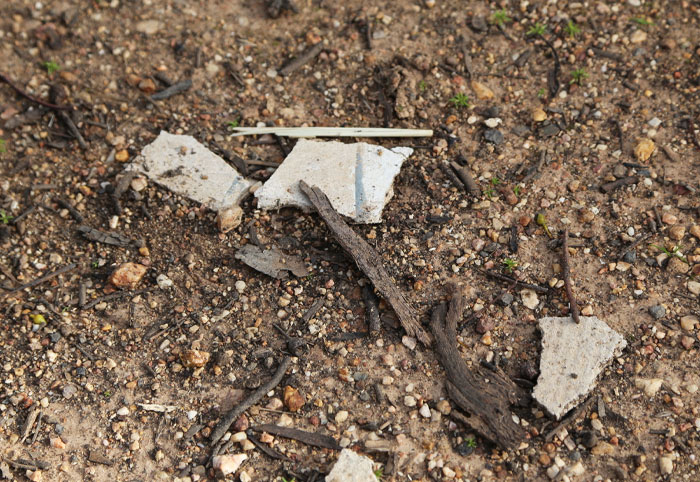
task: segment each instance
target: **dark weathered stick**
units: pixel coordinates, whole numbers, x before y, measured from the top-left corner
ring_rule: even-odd
[[[300,56],[293,59],[282,67],[279,72],[280,75],[285,76],[289,75],[294,72],[300,68],[305,64],[315,58],[323,49],[323,42],[319,42],[302,53]]]
[[[69,114],[63,111],[59,111],[57,114],[66,126],[71,134],[78,142],[81,148],[85,150],[88,146],[85,140],[81,134],[79,130],[71,118]]]
[[[467,167],[461,165],[453,161],[449,163],[456,174],[463,183],[470,195],[478,196],[480,193],[478,186],[471,175]]]
[[[460,180],[452,169],[447,163],[441,161],[440,167],[443,172],[446,176],[452,183],[456,187],[462,190],[466,190],[464,183]]]
[[[565,229],[563,234],[562,251],[562,269],[566,292],[568,300],[569,300],[571,316],[576,323],[580,323],[578,306],[573,293],[570,274],[570,268],[568,248],[569,248],[568,235],[568,229]]]
[[[53,104],[42,100],[30,95],[16,85],[4,74],[0,73],[0,81],[5,82],[21,96],[33,102],[43,106],[49,108],[56,110],[72,110],[71,106]]]
[[[24,290],[24,289],[33,287],[60,275],[67,272],[71,271],[77,267],[77,263],[71,263],[51,273],[46,275],[13,289],[10,293],[13,293]]]
[[[608,193],[620,187],[627,185],[634,184],[638,182],[638,176],[629,176],[617,180],[612,182],[607,183],[600,186],[601,192]]]
[[[84,220],[83,216],[78,212],[76,208],[75,208],[66,201],[56,197],[53,201],[61,207],[67,210],[76,222],[82,223]]]
[[[279,426],[272,424],[266,424],[250,428],[255,432],[266,432],[270,434],[299,441],[308,445],[335,450],[341,450],[342,448],[332,437],[318,433],[304,431],[290,427]]]
[[[266,455],[274,459],[279,460],[290,461],[291,459],[285,455],[273,449],[267,445],[259,441],[254,434],[253,430],[249,429],[246,432],[248,440],[252,443],[261,451]]]
[[[485,371],[478,365],[469,369],[462,358],[455,344],[457,324],[462,318],[466,302],[461,293],[455,292],[448,308],[444,302],[434,309],[431,319],[431,326],[435,339],[435,345],[439,359],[447,374],[446,386],[448,394],[458,407],[469,416],[458,417],[463,422],[489,440],[506,449],[512,449],[522,440],[525,434],[522,428],[513,421],[509,404],[521,403],[524,396],[522,390],[506,377],[500,369]]]
[[[378,333],[381,327],[381,321],[379,311],[378,300],[372,288],[369,284],[364,284],[362,291],[363,299],[365,303],[366,311],[366,317],[368,321],[368,326],[369,332],[374,334]]]
[[[191,79],[186,79],[186,80],[176,83],[159,92],[153,94],[150,97],[151,100],[161,100],[166,99],[177,94],[184,92],[190,89],[193,84]]]
[[[211,441],[212,445],[217,444],[229,428],[240,415],[253,405],[263,398],[266,394],[280,383],[291,363],[291,358],[287,356],[281,362],[274,375],[268,382],[261,386],[235,407],[226,414],[215,427],[211,435]]]
[[[542,38],[543,41],[551,51],[554,59],[554,65],[553,69],[548,72],[548,85],[550,93],[550,97],[554,98],[558,92],[560,87],[559,72],[560,74],[560,61],[556,50],[552,43],[546,39]]]
[[[514,278],[491,271],[485,270],[478,270],[482,273],[488,276],[498,280],[506,282],[511,283],[516,286],[533,290],[540,293],[548,293],[549,289],[541,286],[525,282],[519,281]]]
[[[364,239],[357,235],[335,210],[325,194],[318,187],[311,187],[303,181],[300,181],[300,188],[317,210],[339,243],[352,257],[360,269],[370,280],[379,292],[393,308],[407,334],[420,340],[424,345],[429,346],[431,342],[429,335],[421,326],[414,311],[407,302],[384,267],[381,257]]]

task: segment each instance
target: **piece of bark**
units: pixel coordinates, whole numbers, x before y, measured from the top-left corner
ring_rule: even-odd
[[[475,196],[479,196],[481,192],[478,186],[471,175],[467,166],[461,166],[457,163],[453,161],[449,163],[455,172],[466,188],[469,194]]]
[[[288,271],[298,277],[306,277],[309,273],[303,261],[295,256],[286,255],[276,248],[262,249],[251,244],[246,244],[236,252],[235,258],[241,261],[252,268],[276,279],[285,279],[288,275]]]
[[[356,234],[335,210],[327,197],[319,188],[310,186],[303,181],[300,181],[300,188],[307,196],[328,226],[338,242],[352,257],[360,269],[370,280],[378,291],[393,308],[401,324],[409,336],[413,336],[427,346],[431,344],[430,336],[421,326],[416,313],[406,300],[384,267],[381,257],[366,241]]]
[[[297,70],[320,54],[323,49],[323,42],[318,42],[318,43],[309,48],[297,57],[293,59],[286,64],[279,70],[279,74],[283,76],[289,75]]]
[[[431,321],[431,326],[435,340],[435,345],[440,361],[447,373],[446,387],[449,396],[461,410],[468,415],[459,418],[485,438],[506,449],[513,449],[524,439],[525,431],[513,421],[510,404],[524,404],[526,396],[524,391],[518,387],[498,368],[494,371],[485,369],[478,365],[468,369],[455,344],[457,323],[462,317],[466,302],[464,297],[456,291],[447,310],[447,304],[443,302],[434,309]]]
[[[89,240],[105,244],[121,247],[126,247],[135,242],[127,237],[115,232],[104,232],[86,225],[80,225],[76,229],[83,234],[83,236]]]
[[[381,325],[381,321],[379,311],[378,300],[372,288],[369,284],[365,284],[362,289],[362,294],[365,305],[368,328],[370,333],[375,334],[379,332]]]
[[[327,448],[333,450],[340,450],[343,448],[332,437],[322,434],[313,432],[309,432],[289,427],[278,426],[273,424],[266,424],[250,428],[255,432],[264,432],[286,438],[299,441],[305,444],[322,448]]]

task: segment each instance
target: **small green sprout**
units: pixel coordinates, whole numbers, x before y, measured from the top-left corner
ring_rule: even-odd
[[[477,447],[477,443],[475,438],[473,437],[471,437],[466,440],[467,446],[471,448],[475,448]]]
[[[545,88],[540,88],[537,93],[537,97],[540,98],[540,99],[545,97],[546,93],[546,92]]]
[[[570,19],[565,28],[566,33],[571,37],[575,37],[579,34],[581,33],[581,28],[575,24],[572,20],[571,21]]]
[[[383,477],[383,468],[379,468],[374,471],[374,476],[375,474],[376,479],[381,481]]]
[[[425,80],[421,80],[419,83],[419,89],[422,93],[423,92],[427,90],[427,83]]]
[[[505,258],[502,262],[504,265],[507,272],[512,273],[513,271],[518,265],[517,261],[513,260],[509,258]]]
[[[4,210],[0,209],[0,223],[5,225],[9,224],[13,217],[5,212]]]
[[[572,78],[569,83],[570,85],[576,83],[576,84],[581,85],[582,81],[590,76],[589,75],[583,68],[579,68],[579,69],[574,70],[571,75],[572,75]]]
[[[455,108],[466,108],[470,107],[469,97],[465,94],[460,92],[448,100],[454,105]]]
[[[492,177],[490,181],[490,183],[492,186],[496,186],[502,183],[500,179],[496,177]]]
[[[484,193],[487,197],[490,201],[495,193],[495,190],[493,189],[489,189],[485,191],[484,192]]]
[[[93,269],[97,269],[99,266],[99,262],[97,261],[93,261],[91,264],[91,265]]]
[[[0,153],[4,153],[7,152],[6,147],[6,142],[5,140],[0,138]]]
[[[232,129],[237,128],[239,127],[240,123],[240,119],[235,119],[235,120],[227,122],[227,126]]]
[[[631,21],[643,26],[653,25],[653,21],[650,20],[643,17],[636,17],[631,19]]]
[[[527,32],[527,36],[543,36],[546,31],[546,26],[543,25],[538,22],[533,25]]]
[[[513,188],[513,193],[518,197],[520,196],[521,188],[521,186],[517,185]]]
[[[505,9],[500,10],[496,11],[492,14],[491,21],[492,23],[502,27],[506,23],[512,20],[508,15]]]
[[[285,477],[281,477],[282,481],[283,482],[296,482],[296,479],[294,477],[290,480],[286,479]]]
[[[58,64],[56,62],[52,61],[47,61],[42,64],[42,65],[47,71],[50,76],[60,68]]]
[[[670,250],[663,246],[652,244],[651,246],[665,253],[670,257],[676,257],[684,263],[689,264],[687,259],[679,252],[682,246],[678,245],[674,246],[672,250]]]
[[[112,392],[109,390],[105,390],[103,394],[105,398],[109,399],[112,395]]]

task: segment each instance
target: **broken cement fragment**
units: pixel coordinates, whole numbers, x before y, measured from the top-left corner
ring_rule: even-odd
[[[277,279],[283,279],[287,277],[289,271],[297,277],[304,277],[309,274],[305,264],[299,258],[285,254],[279,250],[273,247],[265,250],[251,244],[247,244],[236,252],[235,258],[241,261],[254,269]]]
[[[626,342],[622,336],[597,317],[580,317],[580,323],[576,325],[570,317],[547,317],[540,319],[539,324],[542,334],[542,349],[538,382],[533,392],[533,397],[551,414],[558,420],[592,390],[595,385],[597,377],[612,357],[616,355],[626,346]]]
[[[158,137],[143,149],[140,155],[126,170],[142,172],[152,180],[174,192],[205,205],[214,211],[227,213],[247,195],[253,183],[243,177],[220,157],[213,153],[191,136],[175,135],[162,131]],[[232,229],[231,222],[220,222],[227,229]]]
[[[298,186],[300,180],[319,188],[327,195],[334,209],[341,214],[359,223],[380,223],[383,207],[393,195],[392,184],[404,161],[412,154],[413,150],[407,147],[397,147],[390,149],[365,143],[344,144],[336,141],[324,142],[301,139],[280,166],[264,185],[255,192],[259,207],[265,209],[274,209],[285,206],[295,206],[307,211],[314,208]]]
[[[373,462],[370,458],[360,455],[349,449],[343,449],[338,459],[329,474],[325,479],[326,482],[377,482],[377,478],[374,473],[373,468]]]

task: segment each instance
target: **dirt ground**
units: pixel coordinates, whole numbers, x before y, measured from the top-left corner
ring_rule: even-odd
[[[219,477],[211,466],[211,433],[221,416],[271,377],[287,348],[274,323],[309,343],[276,388],[247,411],[231,433],[270,422],[329,435],[339,444],[371,457],[382,480],[700,480],[698,334],[700,255],[700,3],[696,1],[356,1],[295,0],[296,12],[284,1],[279,15],[262,0],[144,0],[44,1],[6,0],[0,22],[0,314],[0,480],[202,480]],[[234,137],[231,126],[284,125],[433,128],[433,138],[366,140],[387,147],[403,145],[416,149],[397,178],[381,224],[352,226],[382,255],[384,265],[427,327],[433,308],[460,289],[470,301],[456,341],[468,366],[497,366],[529,392],[537,381],[540,349],[539,317],[568,315],[558,238],[569,229],[573,288],[583,314],[597,316],[625,337],[629,346],[606,367],[588,402],[565,424],[570,438],[551,435],[559,424],[534,402],[512,410],[527,434],[515,450],[503,450],[454,418],[446,400],[445,373],[432,349],[406,337],[389,305],[381,301],[382,333],[369,338],[361,286],[366,280],[318,215],[287,208],[265,213],[248,197],[240,227],[220,234],[212,210],[136,177],[116,202],[114,194],[126,166],[162,131],[191,135],[216,153],[245,160],[252,179],[264,181],[285,157],[273,136]],[[249,457],[228,480],[323,481],[339,452],[257,433],[286,460],[272,459],[245,438],[227,449]],[[235,251],[250,241],[274,246],[305,261],[309,276],[277,281],[235,260]],[[120,291],[108,282],[113,271],[127,261],[149,268],[137,287]],[[529,309],[518,285],[485,276],[484,269],[550,289]],[[480,191],[471,195],[452,181],[449,160],[467,167]],[[87,239],[77,228],[83,225],[134,240],[117,246]],[[280,67],[320,41],[321,53],[284,77]],[[189,78],[193,87],[162,101],[149,95]],[[182,355],[193,349],[211,354],[203,368],[188,368]],[[9,83],[35,98],[73,108],[66,114],[21,96]],[[286,386],[301,393],[301,409],[282,402]],[[85,140],[82,147],[65,121],[67,115]],[[173,406],[166,414],[142,404]],[[316,302],[317,313],[303,317]]]

